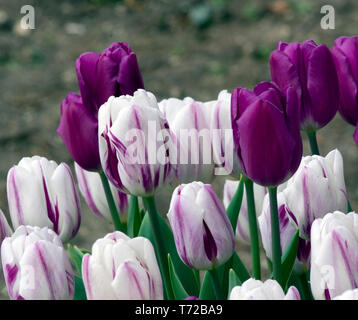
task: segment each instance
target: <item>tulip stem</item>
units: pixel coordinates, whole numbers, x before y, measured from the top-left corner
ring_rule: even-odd
[[[120,230],[118,231],[124,232],[124,227],[120,220],[119,215],[110,187],[108,180],[103,171],[100,171],[99,174],[101,178],[101,180],[105,193],[107,201],[110,211],[112,218],[114,224],[115,230]]]
[[[244,176],[244,182],[246,191],[246,195],[248,211],[249,223],[250,236],[251,246],[252,262],[253,278],[260,280],[261,278],[260,254],[259,237],[258,232],[257,219],[255,205],[254,197],[253,182],[248,177]]]
[[[174,295],[171,283],[167,255],[168,255],[168,251],[165,244],[166,239],[164,239],[161,231],[159,221],[159,217],[158,219],[159,214],[156,207],[154,196],[150,196],[148,197],[143,197],[143,203],[148,213],[154,239],[154,246],[156,250],[158,260],[167,296],[169,300],[174,300]]]
[[[140,228],[140,220],[141,220],[139,216],[140,215],[139,210],[138,198],[135,196],[131,195],[130,197],[128,213],[127,234],[128,236],[132,238],[137,236]]]
[[[272,253],[273,275],[275,280],[282,286],[282,282],[283,278],[282,276],[281,253],[280,231],[279,222],[278,212],[277,197],[277,187],[268,187],[269,194],[270,206],[271,225],[272,245]]]
[[[318,144],[317,142],[316,131],[312,130],[313,131],[307,131],[307,134],[310,145],[311,151],[313,156],[314,155],[320,155],[319,150]]]
[[[213,287],[215,294],[217,300],[224,300],[225,298],[220,282],[217,270],[216,268],[211,269],[213,270],[209,270],[209,273],[211,277]]]

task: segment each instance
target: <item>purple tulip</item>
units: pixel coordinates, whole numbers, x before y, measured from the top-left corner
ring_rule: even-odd
[[[142,77],[139,68],[136,56],[127,43],[121,42],[116,42],[112,44],[100,54],[92,52],[87,52],[80,55],[76,62],[76,69],[80,90],[84,105],[92,114],[96,114],[101,106],[107,101],[110,96],[131,95],[139,88],[144,88]]]
[[[355,126],[358,121],[358,55],[358,36],[349,37],[343,36],[335,40],[332,52],[336,66],[339,82],[340,94],[339,111],[343,118],[349,123]]]
[[[274,186],[280,184],[289,178],[296,170],[300,163],[302,155],[302,144],[299,126],[299,115],[297,95],[295,91],[292,87],[288,87],[282,93],[274,83],[266,82],[262,82],[256,86],[253,92],[243,88],[238,88],[233,91],[231,103],[231,110],[233,134],[235,147],[235,151],[238,157],[243,171],[250,179],[259,184],[265,186]]]
[[[57,131],[62,138],[72,158],[84,169],[94,171],[100,169],[100,164],[98,144],[98,124],[97,115],[92,114],[85,106],[82,102],[81,96],[75,93],[69,93],[63,101],[61,105],[61,120]]]
[[[306,130],[316,130],[323,127],[331,121],[337,112],[339,100],[339,91],[337,74],[330,50],[323,44],[317,46],[313,40],[308,40],[301,43],[294,42],[290,43],[279,42],[278,48],[271,53],[270,60],[270,65],[272,80],[283,90],[290,86],[296,89],[299,99],[300,119],[301,129]]]
[[[98,112],[101,105],[105,103],[110,96],[118,96],[128,94],[132,94],[139,88],[143,88],[143,81],[139,69],[136,56],[127,43],[112,43],[110,47],[104,50],[101,54],[90,52],[83,53],[76,61],[76,69],[81,96],[75,93],[69,93],[63,101],[61,105],[61,120],[58,131],[73,159],[83,168],[90,171],[95,171],[101,169],[100,162],[98,144]]]
[[[224,263],[231,257],[234,252],[234,233],[224,208],[211,186],[200,182],[193,182],[189,184],[179,186],[174,190],[169,209],[168,218],[172,229],[177,250],[183,262],[191,268],[207,270]]]
[[[73,299],[74,293],[74,280],[72,267],[68,257],[60,239],[54,232],[46,227],[43,228],[26,226],[20,226],[11,237],[7,237],[2,243],[1,248],[1,257],[5,280],[10,298],[14,300],[58,300]]]

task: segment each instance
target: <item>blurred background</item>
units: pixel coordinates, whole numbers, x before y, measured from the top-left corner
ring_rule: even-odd
[[[252,88],[257,82],[270,79],[268,60],[270,52],[276,47],[278,41],[302,41],[308,39],[331,46],[337,36],[357,34],[358,14],[358,2],[354,0],[265,0],[230,1],[226,0],[64,0],[0,0],[0,207],[8,217],[8,208],[6,196],[6,177],[8,170],[24,156],[40,155],[59,162],[64,161],[72,166],[72,161],[56,130],[60,119],[60,103],[69,91],[79,92],[75,70],[75,60],[82,52],[89,51],[101,52],[114,41],[127,41],[137,56],[146,88],[157,96],[158,100],[172,96],[182,98],[190,96],[198,100],[213,100],[222,89],[232,90],[240,86]],[[337,147],[342,153],[344,158],[347,189],[353,208],[358,209],[358,151],[352,137],[355,128],[345,123],[338,114],[333,122],[317,133],[322,156]],[[112,226],[92,214],[83,201],[82,227],[73,242],[88,250],[94,241],[112,230]],[[20,9],[25,3],[35,7],[35,30],[25,30],[20,27]],[[322,16],[319,9],[328,3],[335,8],[335,30],[322,30],[320,24]],[[166,213],[172,189],[168,187],[159,193],[158,206],[162,214]],[[220,197],[222,193],[223,178],[214,180],[214,186]],[[249,261],[249,251],[243,246],[240,256]],[[304,153],[310,153],[304,136]]]

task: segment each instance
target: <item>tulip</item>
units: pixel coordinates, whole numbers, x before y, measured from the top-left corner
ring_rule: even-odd
[[[346,291],[342,294],[333,298],[333,300],[358,300],[358,287],[357,289],[349,290]]]
[[[11,237],[6,237],[1,246],[1,253],[2,265],[6,284],[10,298],[14,300],[72,300],[74,295],[74,279],[72,267],[65,250],[62,245],[60,238],[51,230],[46,227],[43,228],[27,226],[19,226]]]
[[[280,91],[275,84],[267,82],[263,82],[256,86],[253,92],[243,88],[235,89],[232,95],[231,106],[232,127],[234,138],[235,150],[244,173],[255,182],[264,186],[275,186],[285,181],[295,172],[299,165],[302,155],[302,143],[299,128],[299,118],[297,97],[295,91],[290,87],[283,92]]]
[[[61,119],[59,127],[57,131],[62,138],[72,158],[83,168],[90,171],[97,171],[101,168],[100,163],[98,141],[98,111],[102,104],[106,102],[110,96],[118,96],[126,94],[132,94],[139,88],[143,88],[143,83],[135,54],[125,42],[112,43],[110,47],[104,50],[102,54],[91,52],[84,53],[76,60],[76,69],[81,96],[75,93],[69,93],[63,101],[61,105]]]
[[[99,239],[93,244],[92,251],[92,255],[87,254],[83,257],[82,266],[82,274],[87,297],[90,300],[156,300],[163,299],[163,292],[162,281],[155,254],[152,244],[148,239],[141,237],[131,239],[122,232],[117,231],[106,235],[104,238]]]
[[[61,120],[57,131],[67,148],[71,156],[81,167],[94,171],[100,169],[100,163],[98,145],[98,123],[96,115],[91,113],[82,102],[81,96],[75,93],[69,93],[63,101],[61,105]]]
[[[95,172],[87,171],[82,168],[75,162],[75,170],[78,182],[79,189],[87,204],[94,213],[98,216],[112,222],[112,216],[108,204],[103,186],[101,182],[100,176]],[[110,183],[110,187],[115,204],[121,218],[121,221],[125,221],[127,219],[128,209],[128,195],[119,191]]]
[[[233,136],[231,120],[231,94],[226,91],[228,90],[222,90],[219,94],[217,100],[205,103],[208,105],[213,105],[211,119],[211,128],[210,128],[212,136],[213,152],[214,161],[216,166],[225,170],[221,171],[216,171],[216,174],[225,175],[223,174],[230,175],[234,177],[239,177],[241,171],[239,162],[237,157],[234,157],[234,151]]]
[[[269,279],[264,282],[250,278],[244,282],[241,286],[235,286],[232,290],[230,294],[230,300],[300,300],[300,295],[297,289],[293,286],[289,287],[286,295],[283,290],[277,281]]]
[[[347,201],[344,177],[342,156],[338,150],[333,150],[325,157],[315,155],[303,157],[299,168],[292,178],[287,182],[287,186],[284,191],[288,206],[293,214],[292,216],[300,231],[300,237],[309,241],[311,225],[316,218],[320,218],[329,212],[337,210],[347,212]]]
[[[30,158],[25,157],[16,165],[9,170],[7,178],[7,191],[9,207],[12,224],[15,229],[21,225],[29,225],[43,227],[47,226],[55,231],[60,237],[62,241],[66,241],[75,236],[79,228],[81,219],[80,210],[79,197],[76,189],[71,171],[67,164],[63,163],[59,165],[55,162],[39,156],[35,156]]]
[[[289,87],[295,88],[299,99],[298,107],[300,112],[300,121],[301,129],[310,131],[314,131],[327,125],[333,118],[337,112],[339,100],[339,91],[337,74],[332,56],[329,49],[324,44],[318,45],[313,40],[308,40],[301,43],[294,42],[290,43],[279,42],[277,49],[272,52],[270,58],[271,79],[283,90]]]
[[[246,190],[244,189],[242,201],[237,223],[236,234],[239,239],[246,243],[250,243],[249,219],[248,214],[247,202],[246,195]],[[226,180],[224,185],[223,196],[223,203],[226,209],[227,209],[239,185],[239,181],[230,180]],[[264,197],[267,192],[266,188],[263,187],[257,184],[254,184],[254,194],[256,213],[258,217],[261,214]]]
[[[168,122],[169,126],[175,137],[174,140],[176,144],[177,154],[176,162],[178,163],[176,173],[177,178],[181,183],[186,183],[198,180],[206,182],[211,182],[214,177],[214,162],[212,158],[212,148],[210,132],[210,122],[212,109],[212,105],[196,101],[189,97],[182,100],[173,98],[163,100],[159,103],[159,107]]]
[[[358,121],[358,72],[357,65],[358,61],[357,57],[358,53],[358,36],[349,37],[343,36],[335,40],[332,50],[338,76],[340,93],[339,106],[339,111],[343,118],[349,123],[355,126]]]
[[[159,110],[155,96],[150,92],[140,89],[131,96],[111,97],[101,108],[99,112],[99,146],[101,163],[107,178],[122,192],[138,196],[152,196],[156,189],[164,184],[171,176],[172,167],[169,149],[171,149],[171,134],[168,128],[168,124]],[[169,140],[164,143],[165,139]]]
[[[322,218],[317,219],[313,222],[311,230],[311,265],[310,280],[312,292],[315,299],[324,299],[329,300],[344,293],[346,291],[358,288],[358,217],[357,213],[353,212],[346,214],[337,210],[334,213],[328,213]]]
[[[191,182],[193,183],[180,185],[174,190],[168,214],[168,218],[172,229],[177,250],[183,262],[191,268],[209,270],[224,263],[231,257],[234,252],[234,233],[224,208],[211,186],[200,182]]]
[[[94,115],[104,103],[106,103],[110,96],[131,95],[139,88],[144,88],[142,77],[139,68],[136,56],[127,43],[123,42],[114,42],[100,54],[92,52],[83,53],[76,61],[76,71],[80,90],[84,105]]]

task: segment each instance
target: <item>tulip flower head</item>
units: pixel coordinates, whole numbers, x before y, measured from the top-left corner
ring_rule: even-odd
[[[189,184],[183,184],[179,186],[174,190],[170,205],[169,211],[167,215],[172,229],[177,250],[183,262],[191,268],[207,270],[222,264],[226,262],[231,257],[234,252],[234,233],[223,206],[220,202],[211,185],[200,183],[202,182],[193,182]]]
[[[311,230],[311,267],[310,278],[312,293],[315,299],[324,299],[329,300],[344,293],[345,291],[357,288],[358,280],[358,214],[354,212],[346,214],[336,210],[334,213],[328,213],[322,218],[317,219],[313,222]]]
[[[293,286],[289,287],[286,295],[283,290],[277,281],[269,279],[264,282],[251,278],[244,282],[241,286],[237,286],[233,288],[230,294],[230,300],[300,300],[300,295],[297,289]]]
[[[289,87],[282,93],[274,83],[262,82],[256,86],[253,92],[243,88],[235,89],[232,95],[231,106],[231,116],[235,147],[235,152],[240,162],[242,170],[250,179],[259,184],[265,186],[275,186],[281,184],[286,180],[295,172],[299,165],[302,155],[302,144],[299,127],[299,113],[297,96],[293,88]]]
[[[153,246],[148,239],[141,237],[131,239],[122,232],[117,231],[106,235],[104,238],[98,240],[93,244],[92,251],[92,255],[87,254],[83,257],[82,266],[83,279],[86,291],[87,299],[92,300],[157,300],[163,299],[163,292],[162,281]]]
[[[152,93],[139,89],[131,96],[127,95],[116,98],[112,97],[102,106],[99,112],[99,137],[100,155],[102,166],[106,175],[116,188],[125,193],[140,196],[150,196],[170,178],[173,169],[171,159],[172,137],[167,123],[159,109],[156,98]]]
[[[313,40],[308,40],[301,43],[294,42],[290,43],[279,42],[277,49],[272,52],[270,58],[271,79],[279,86],[281,90],[291,87],[295,89],[299,98],[299,102],[298,106],[300,114],[300,124],[302,130],[316,130],[325,126],[332,120],[338,110],[339,96],[339,90],[337,74],[332,56],[329,49],[324,44],[318,45]]]
[[[70,168],[64,163],[58,164],[45,158],[37,156],[30,157],[32,158],[25,157],[16,165],[9,170],[7,178],[7,191],[9,207],[12,224],[15,229],[21,225],[29,225],[43,227],[47,226],[55,231],[63,241],[67,241],[76,235],[80,225],[81,217],[79,198],[78,194]]]
[[[27,226],[20,226],[11,237],[7,237],[2,243],[1,248],[1,257],[5,280],[9,295],[11,299],[16,300],[72,300],[74,295],[74,280],[72,267],[65,250],[59,237],[51,230],[46,227],[42,228]]]

